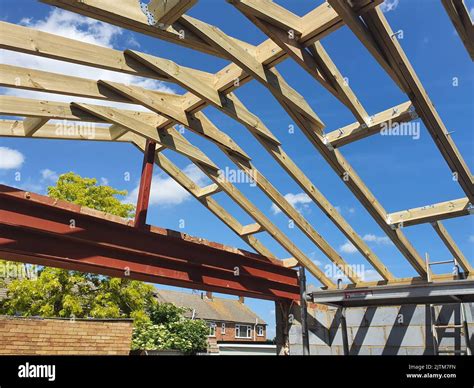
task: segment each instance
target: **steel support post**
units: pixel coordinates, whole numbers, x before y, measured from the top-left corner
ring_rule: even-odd
[[[300,295],[300,310],[302,335],[303,355],[310,355],[309,342],[309,336],[307,322],[307,312],[306,289],[306,280],[305,269],[302,265],[299,268]]]
[[[154,141],[147,140],[146,146],[143,157],[143,163],[136,209],[134,225],[137,228],[141,228],[145,227],[148,208],[153,172],[156,144]]]

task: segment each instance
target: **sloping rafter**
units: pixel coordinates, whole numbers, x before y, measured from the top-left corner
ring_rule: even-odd
[[[474,62],[474,25],[464,0],[441,0],[442,3],[458,34],[470,56]]]
[[[474,272],[473,268],[469,261],[464,255],[455,242],[444,226],[440,221],[437,221],[432,223],[433,228],[461,267],[466,273],[471,274]]]

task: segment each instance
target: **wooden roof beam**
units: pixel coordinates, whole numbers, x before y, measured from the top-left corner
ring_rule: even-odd
[[[41,2],[89,17],[99,20],[144,34],[158,37],[164,40],[207,53],[218,56],[220,55],[216,50],[177,22],[172,25],[165,28],[157,28],[142,10],[137,0],[122,0],[118,1],[112,0],[41,0]]]
[[[452,200],[425,206],[387,214],[387,223],[396,227],[402,227],[441,220],[444,219],[458,217],[472,214],[472,207],[468,198],[459,198],[461,199]]]
[[[167,26],[172,24],[178,20],[185,12],[197,3],[197,0],[151,0],[148,5],[147,9],[153,16],[156,22],[163,25]]]
[[[466,5],[463,0],[441,0],[444,7],[466,49],[472,60],[474,61],[474,25]]]
[[[232,0],[231,2],[246,16],[277,44],[304,69],[326,88],[330,92],[348,107],[361,123],[367,123],[368,117],[369,116],[325,50],[320,42],[315,42],[309,45],[307,49],[303,44],[299,42],[299,37],[294,34],[292,28],[288,25],[281,27],[281,24],[272,24],[257,16],[261,13],[255,11],[261,7],[260,1],[254,0]],[[269,1],[272,7],[277,7],[280,15],[293,15],[291,12]],[[302,19],[298,17],[298,24],[302,25]]]
[[[466,273],[473,274],[474,270],[468,259],[464,255],[450,235],[444,226],[440,221],[436,221],[432,223],[430,223],[443,242],[459,264]]]
[[[335,148],[340,147],[373,135],[378,134],[385,128],[390,128],[394,125],[398,125],[404,123],[409,122],[417,118],[418,116],[414,110],[411,101],[408,101],[371,116],[368,125],[362,125],[358,122],[353,123],[346,126],[330,132],[325,135],[325,142]]]
[[[243,12],[248,13],[277,27],[286,30],[287,34],[292,32],[296,35],[302,35],[302,25],[301,18],[297,15],[289,11],[283,7],[275,3],[271,0],[226,0]]]
[[[219,29],[192,17],[188,16],[184,16],[180,20],[205,40],[219,48],[226,56],[257,80],[267,87],[274,96],[279,100],[284,102],[303,114],[314,126],[316,130],[322,130],[325,126],[303,97],[290,86],[286,82],[276,69],[268,69],[251,54],[241,49],[238,45],[231,41],[227,35]]]
[[[40,117],[41,118],[33,117],[29,117],[24,120],[23,125],[25,136],[30,137],[48,122],[49,120],[48,118],[44,118]]]

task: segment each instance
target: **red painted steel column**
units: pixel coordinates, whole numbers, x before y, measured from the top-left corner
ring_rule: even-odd
[[[147,140],[147,141],[144,153],[142,170],[140,182],[138,198],[136,208],[136,212],[134,224],[135,228],[142,228],[145,226],[151,188],[156,145],[154,141]]]

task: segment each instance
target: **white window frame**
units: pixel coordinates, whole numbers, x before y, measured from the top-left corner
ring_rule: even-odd
[[[226,323],[224,322],[222,322],[221,327],[221,334],[224,335],[226,334]]]
[[[261,325],[257,325],[257,336],[259,337],[263,337],[264,335],[264,327]]]
[[[235,327],[235,338],[247,339],[251,339],[252,337],[252,325],[238,324]],[[242,336],[243,327],[244,329],[245,327],[246,336]]]
[[[215,322],[209,322],[209,333],[208,337],[216,337],[216,328],[217,326]],[[213,330],[213,335],[212,333]]]

